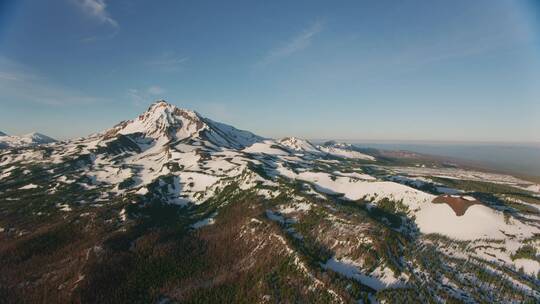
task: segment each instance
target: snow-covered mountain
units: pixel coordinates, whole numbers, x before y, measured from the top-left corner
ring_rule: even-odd
[[[279,140],[278,139],[278,143],[292,150],[297,152],[312,153],[318,154],[322,152],[317,148],[317,147],[307,140],[295,137],[286,137]]]
[[[262,138],[246,131],[239,130],[231,126],[213,121],[200,115],[193,111],[182,109],[161,100],[152,104],[146,112],[138,116],[136,119],[122,122],[111,129],[107,130],[104,135],[108,138],[121,134],[126,135],[141,135],[144,137],[164,141],[206,141],[219,147],[234,148],[243,148],[263,139]]]
[[[331,142],[316,146],[301,138],[268,139],[203,117],[196,112],[179,108],[164,101],[157,101],[138,117],[91,136],[45,146],[36,145],[0,151],[0,260],[0,283],[16,292],[6,302],[29,298],[53,302],[178,302],[233,302],[243,299],[254,302],[298,302],[349,303],[374,300],[388,303],[461,301],[465,303],[539,301],[540,194],[536,183],[507,175],[447,167],[432,160],[377,158],[353,145]],[[46,300],[41,290],[55,291]]]
[[[56,140],[50,137],[40,133],[35,132],[27,134],[20,136],[11,136],[4,133],[0,131],[0,148],[17,148],[34,145],[45,144],[56,142]]]
[[[358,151],[357,150],[354,145],[346,143],[341,143],[333,141],[329,141],[321,145],[317,146],[318,149],[323,152],[337,157],[350,158],[362,159],[374,161],[376,158],[371,155],[366,154]]]
[[[287,137],[277,140],[279,144],[295,152],[305,153],[309,154],[320,155],[326,154],[335,157],[340,158],[363,159],[361,160],[376,161],[375,157],[359,151],[354,145],[346,143],[341,143],[333,141],[326,142],[321,145],[315,145],[308,141],[307,140],[295,137]]]
[[[26,134],[20,137],[28,139],[33,143],[38,144],[44,144],[56,142],[56,139],[54,139],[48,136],[37,132],[33,132],[33,133]]]

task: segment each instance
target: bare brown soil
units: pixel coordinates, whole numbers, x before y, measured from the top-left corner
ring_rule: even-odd
[[[476,200],[472,201],[467,200],[461,197],[453,197],[449,195],[441,195],[434,199],[432,203],[445,203],[450,206],[457,216],[463,216],[468,208],[473,205],[478,204],[480,204],[480,202]]]

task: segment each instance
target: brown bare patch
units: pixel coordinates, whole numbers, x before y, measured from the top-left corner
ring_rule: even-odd
[[[455,197],[448,195],[441,195],[443,196],[439,196],[433,200],[433,203],[445,203],[450,206],[457,216],[463,216],[468,208],[471,206],[476,204],[480,204],[480,202],[476,200],[473,201],[467,200],[461,197]]]

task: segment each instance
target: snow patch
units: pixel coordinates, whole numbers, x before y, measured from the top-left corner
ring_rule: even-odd
[[[194,229],[198,229],[205,226],[214,224],[215,223],[215,219],[214,219],[217,214],[217,212],[215,212],[211,214],[210,217],[200,220],[192,224],[191,227]]]
[[[19,188],[21,190],[34,189],[39,187],[38,185],[34,184],[31,183],[31,184],[26,185]]]

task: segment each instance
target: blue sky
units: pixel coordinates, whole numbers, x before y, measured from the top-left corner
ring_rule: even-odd
[[[0,130],[14,135],[36,130],[58,138],[82,136],[108,128],[121,120],[132,118],[146,109],[153,100],[164,99],[179,106],[196,110],[208,117],[269,137],[293,135],[312,139],[331,138],[355,140],[419,140],[540,142],[540,8],[535,1],[478,0],[474,1],[190,1],[65,0],[30,1],[0,0]]]

